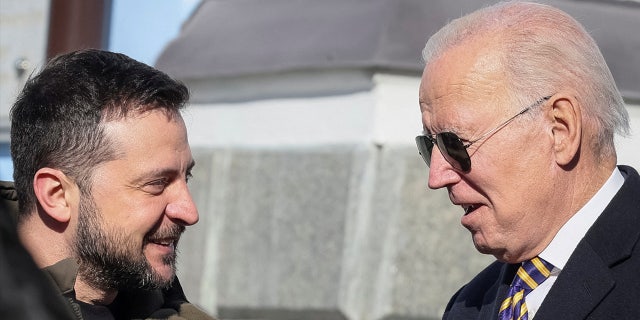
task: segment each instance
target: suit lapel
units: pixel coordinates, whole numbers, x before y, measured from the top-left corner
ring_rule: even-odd
[[[544,300],[536,315],[536,320],[547,319],[584,319],[607,295],[616,284],[610,269],[612,266],[622,263],[630,257],[634,247],[640,238],[640,232],[637,218],[640,205],[640,199],[637,194],[640,189],[640,178],[634,169],[620,165],[620,169],[626,177],[625,183],[575,249],[561,273]]]
[[[501,271],[498,281],[495,285],[497,288],[495,297],[488,295],[487,294],[486,299],[491,300],[486,302],[486,307],[483,307],[480,311],[478,319],[496,319],[498,314],[499,308],[502,302],[506,297],[508,293],[509,287],[511,283],[520,264],[504,264]]]
[[[600,257],[588,244],[583,241],[578,247],[567,264],[547,295],[536,315],[536,320],[543,319],[563,319],[567,320],[576,319],[584,319],[606,296],[613,289],[615,282],[607,265],[604,265]]]

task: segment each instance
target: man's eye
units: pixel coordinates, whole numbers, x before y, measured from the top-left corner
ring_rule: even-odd
[[[186,177],[185,175],[185,180],[188,184],[189,181],[193,176],[191,172],[187,172]]]
[[[142,189],[146,192],[154,194],[158,194],[164,191],[165,188],[168,183],[167,179],[157,179],[159,180],[154,180],[150,182],[145,184]]]

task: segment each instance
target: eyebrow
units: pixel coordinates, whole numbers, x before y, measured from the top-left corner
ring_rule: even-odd
[[[155,168],[148,171],[142,173],[132,181],[133,185],[138,185],[142,183],[146,180],[153,177],[172,176],[179,176],[181,172],[173,168]],[[195,160],[192,159],[188,165],[185,171],[187,175],[191,173],[192,170],[195,165]]]
[[[460,130],[455,127],[451,127],[450,129],[446,129],[442,130],[437,133],[432,133],[429,129],[425,128],[423,128],[422,133],[424,135],[433,135],[444,132],[448,132],[453,133],[457,135],[461,135]],[[462,139],[460,140],[466,140],[464,139],[460,138]]]

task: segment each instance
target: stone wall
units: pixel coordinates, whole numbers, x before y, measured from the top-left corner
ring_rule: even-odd
[[[190,300],[222,319],[341,319],[358,320],[391,319],[439,319],[450,295],[493,259],[475,252],[467,231],[460,225],[461,209],[450,204],[446,192],[426,190],[427,169],[413,147],[346,145],[330,146],[288,149],[193,149],[197,164],[190,187],[200,211],[200,222],[186,233],[180,245],[179,276]]]

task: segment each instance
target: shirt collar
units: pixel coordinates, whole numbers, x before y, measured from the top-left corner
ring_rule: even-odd
[[[562,226],[551,242],[539,255],[544,260],[554,265],[554,268],[563,269],[567,262],[570,256],[589,229],[594,223],[624,183],[625,179],[617,167],[616,167],[608,179],[593,197]]]

